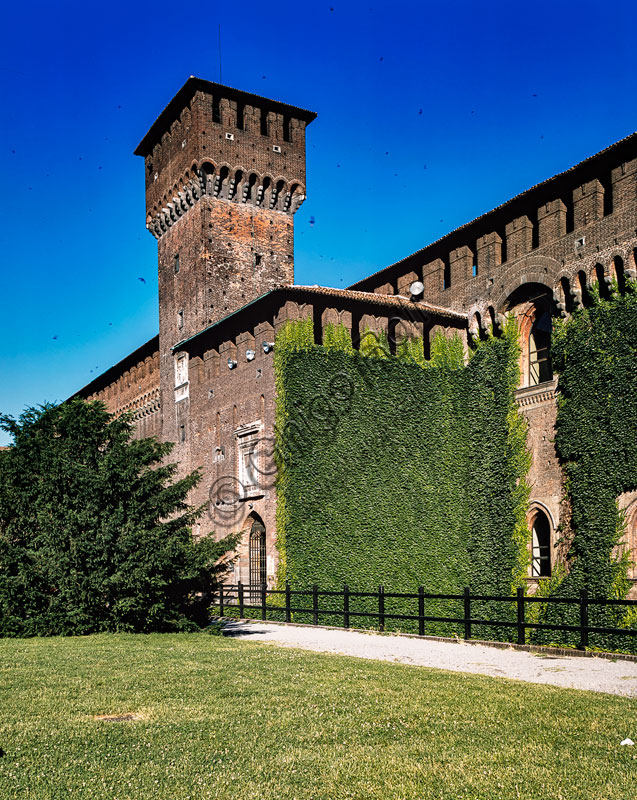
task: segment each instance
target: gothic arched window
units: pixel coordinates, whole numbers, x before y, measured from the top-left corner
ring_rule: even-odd
[[[547,577],[551,575],[551,553],[550,538],[551,527],[547,515],[542,511],[538,509],[535,514],[532,525],[532,550],[531,577]]]

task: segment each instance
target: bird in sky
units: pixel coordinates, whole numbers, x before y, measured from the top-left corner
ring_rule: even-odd
[[[146,280],[142,277],[138,277],[138,280],[143,283],[146,284]]]

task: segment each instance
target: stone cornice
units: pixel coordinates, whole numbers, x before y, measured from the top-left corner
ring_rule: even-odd
[[[156,388],[117,408],[114,416],[119,416],[124,413],[129,412],[133,412],[132,420],[135,422],[160,410],[160,389]]]
[[[522,408],[537,405],[548,402],[555,402],[557,395],[557,377],[552,380],[538,385],[526,387],[519,389],[515,392],[515,398],[518,406]]]

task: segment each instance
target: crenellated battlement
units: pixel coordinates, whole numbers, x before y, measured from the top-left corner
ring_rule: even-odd
[[[532,188],[495,209],[457,229],[436,242],[350,287],[356,290],[397,293],[407,280],[421,280],[425,287],[424,299],[474,314],[479,309],[480,321],[473,325],[488,325],[488,316],[493,318],[504,310],[504,302],[519,280],[530,278],[551,288],[561,311],[576,307],[587,285],[598,280],[607,285],[614,279],[621,281],[624,274],[632,277],[635,272],[635,237],[637,226],[637,134],[633,134],[572,168]],[[610,240],[616,246],[613,253],[604,254]]]
[[[268,180],[276,187],[281,181],[288,187],[305,186],[305,127],[317,116],[312,112],[191,76],[159,116],[135,151],[145,159],[147,222],[152,232],[156,227],[149,224],[163,214],[170,220],[173,214],[186,211],[193,194],[197,192],[196,180],[203,181],[202,171],[205,165],[221,183],[229,175],[227,190],[231,190],[230,180],[240,181],[242,175],[247,183],[252,176],[257,176],[265,194]]]

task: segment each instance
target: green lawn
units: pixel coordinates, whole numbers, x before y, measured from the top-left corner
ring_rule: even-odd
[[[627,735],[637,740],[637,701],[610,696],[280,648],[200,634],[175,635],[101,635],[88,637],[0,641],[0,745],[6,753],[0,760],[0,798],[90,798],[94,800],[176,800],[216,798],[272,800],[356,798],[414,799],[521,798],[632,800],[637,794],[637,747],[618,746]],[[135,721],[108,722],[95,719],[96,715],[137,714]]]

